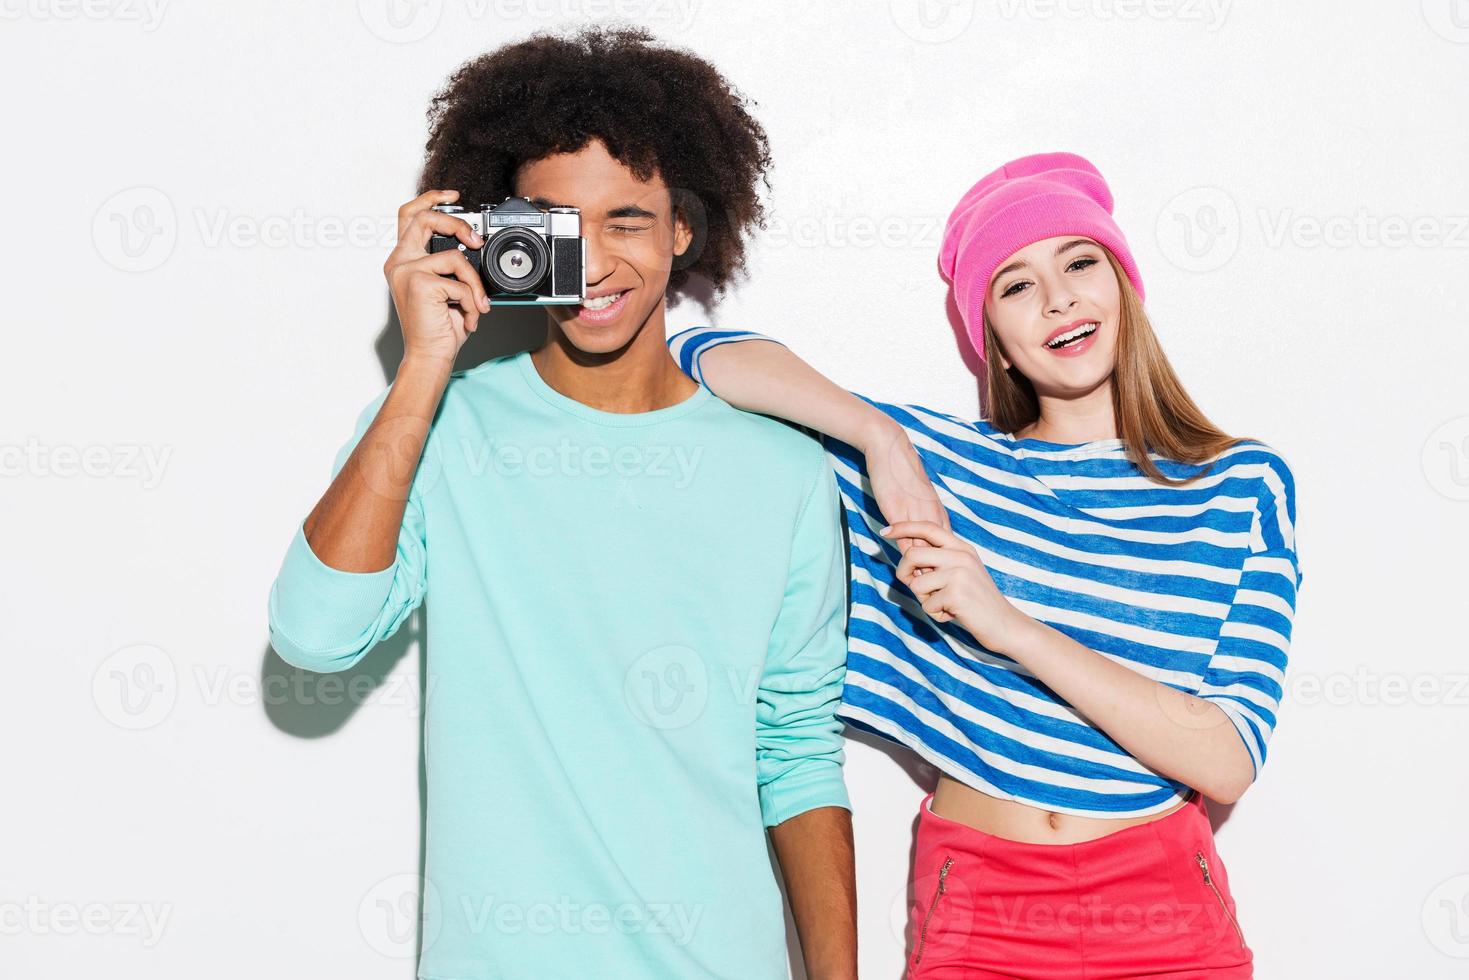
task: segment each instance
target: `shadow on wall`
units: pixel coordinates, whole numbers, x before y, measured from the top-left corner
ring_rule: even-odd
[[[421,649],[418,692],[424,691],[424,626],[427,600],[394,635],[370,650],[354,667],[337,675],[322,675],[296,669],[280,659],[267,643],[262,660],[262,681],[271,685],[262,690],[302,691],[301,696],[266,705],[267,718],[281,731],[300,738],[314,738],[334,733],[344,726],[359,706],[379,688],[416,641]],[[545,341],[545,311],[532,307],[501,307],[483,319],[462,349],[454,367],[459,371],[497,357],[535,348]],[[373,343],[387,385],[393,380],[404,352],[401,327],[389,293],[386,321]]]
[[[346,725],[357,709],[383,686],[415,643],[419,650],[416,688],[403,696],[419,698],[427,688],[427,651],[425,626],[429,603],[427,598],[395,634],[368,651],[351,669],[335,674],[320,674],[296,668],[281,660],[267,642],[262,659],[261,690],[287,690],[294,695],[265,705],[266,715],[279,731],[300,738],[317,738],[334,733]],[[546,312],[534,307],[503,307],[482,318],[456,358],[455,370],[463,370],[495,358],[539,347],[546,338]],[[393,380],[404,351],[401,326],[390,293],[387,297],[387,319],[373,344],[387,385]],[[427,777],[423,754],[424,740],[422,703],[420,699],[418,740],[419,852],[417,873],[422,881],[426,870]],[[422,952],[422,932],[409,969],[412,976]]]
[[[956,347],[961,359],[970,372],[976,376],[982,389],[986,375],[985,362],[981,359],[969,338],[968,333],[955,300],[953,289],[946,291],[945,315],[954,334]]]

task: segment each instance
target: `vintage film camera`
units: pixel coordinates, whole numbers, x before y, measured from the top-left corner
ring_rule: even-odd
[[[434,233],[427,248],[430,253],[459,248],[478,272],[494,305],[576,305],[585,298],[585,239],[580,236],[580,211],[569,207],[540,208],[525,198],[508,197],[500,205],[481,205],[477,211],[468,211],[457,205],[436,205],[433,210],[452,215],[470,224],[486,242],[481,249],[471,249],[453,237]]]

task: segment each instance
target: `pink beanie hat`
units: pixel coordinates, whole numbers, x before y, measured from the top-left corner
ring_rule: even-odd
[[[1007,163],[985,176],[964,195],[947,220],[939,257],[940,273],[953,285],[955,300],[972,343],[982,359],[987,356],[984,348],[983,307],[993,274],[1010,255],[1035,242],[1060,235],[1077,235],[1095,239],[1115,256],[1141,299],[1144,294],[1143,284],[1123,234],[1112,218],[1113,199],[1109,188],[1096,168],[1084,158],[1070,152],[1032,154]]]

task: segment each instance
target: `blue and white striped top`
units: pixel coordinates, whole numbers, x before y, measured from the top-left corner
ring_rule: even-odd
[[[1259,771],[1276,721],[1301,575],[1294,545],[1294,475],[1281,455],[1257,440],[1238,445],[1205,464],[1191,466],[1153,455],[1162,471],[1174,479],[1214,467],[1210,475],[1180,488],[1152,482],[1128,460],[1120,438],[1068,445],[1013,437],[984,420],[968,421],[914,405],[886,404],[863,398],[902,425],[928,470],[955,532],[974,546],[1000,591],[1023,612],[1146,676],[1218,704],[1236,727]],[[1160,812],[1188,795],[1189,788],[1146,767],[1015,661],[986,649],[956,622],[935,623],[895,573],[898,547],[876,534],[886,523],[872,498],[862,453],[836,439],[822,436],[843,500],[849,534],[850,588],[848,666],[840,716],[846,723],[906,745],[948,775],[987,794],[1059,812],[1117,818]],[[692,328],[668,339],[679,366],[702,384],[699,357],[719,344],[767,337],[753,332]]]

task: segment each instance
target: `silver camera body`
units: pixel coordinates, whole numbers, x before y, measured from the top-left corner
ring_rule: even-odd
[[[493,304],[512,305],[577,305],[585,299],[585,240],[580,234],[580,210],[568,207],[541,208],[525,198],[508,197],[500,205],[481,205],[477,211],[468,211],[457,205],[437,205],[432,209],[467,222],[486,242],[480,249],[470,249],[455,237],[434,233],[427,249],[431,253],[453,249],[461,250],[479,274]]]

